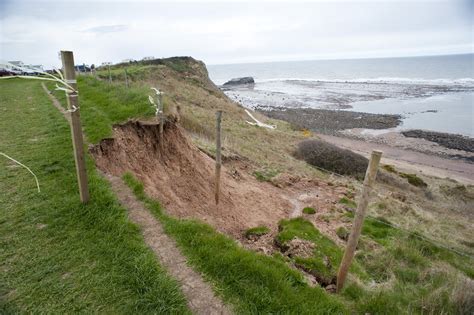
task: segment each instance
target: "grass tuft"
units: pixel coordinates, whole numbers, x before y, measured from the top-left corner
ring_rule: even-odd
[[[356,202],[352,200],[347,198],[348,197],[342,197],[339,201],[339,203],[343,204],[350,208],[355,209],[357,208],[357,206]]]
[[[305,214],[315,214],[316,212],[316,210],[314,208],[310,207],[306,207],[304,208],[303,208],[302,212]]]
[[[268,227],[264,226],[260,226],[252,228],[251,228],[245,231],[245,237],[249,238],[255,236],[257,237],[265,235],[269,233],[270,231]]]

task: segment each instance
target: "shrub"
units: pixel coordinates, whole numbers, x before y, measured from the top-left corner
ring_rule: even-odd
[[[406,178],[411,185],[418,187],[427,187],[428,185],[420,178],[415,174],[399,173],[399,174],[402,178]]]
[[[306,207],[301,211],[305,214],[315,214],[316,212],[316,210],[314,208],[310,207]]]
[[[387,171],[391,173],[397,173],[397,172],[394,166],[392,165],[383,165],[383,168]]]
[[[314,166],[319,167],[332,172],[345,175],[351,175],[357,178],[363,178],[368,165],[368,160],[362,156],[345,149],[340,148],[324,141],[315,139],[305,140],[299,143],[295,155],[297,158],[305,160],[308,163]]]

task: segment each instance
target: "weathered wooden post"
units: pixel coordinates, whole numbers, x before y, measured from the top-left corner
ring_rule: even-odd
[[[108,68],[109,82],[110,84],[112,81],[111,72],[110,67],[110,63],[108,63]]]
[[[337,277],[337,285],[336,292],[340,292],[342,289],[356,249],[361,232],[364,219],[369,200],[369,196],[372,190],[381,158],[383,152],[374,150],[372,152],[368,167],[366,172],[363,186],[362,195],[359,201],[356,212],[353,224],[346,248],[339,269]]]
[[[70,124],[73,147],[80,197],[81,202],[85,203],[89,201],[89,193],[88,188],[86,167],[84,153],[84,148],[83,137],[80,119],[80,114],[75,71],[73,53],[70,51],[61,51],[61,57],[65,81],[75,90],[67,93],[67,98],[68,108],[70,112]]]
[[[163,93],[161,90],[158,96],[159,107],[160,115],[159,120],[160,118],[159,127],[159,133],[160,149],[163,150],[164,145],[163,141],[164,141],[163,133],[164,129],[165,118],[164,117],[164,108],[163,99],[162,95]]]
[[[125,80],[126,88],[129,88],[128,77],[127,73],[127,69],[125,67],[124,73],[125,71]]]
[[[215,198],[216,204],[217,206],[219,204],[220,186],[221,160],[221,124],[222,110],[221,112],[220,110],[216,112],[216,158],[215,179]]]

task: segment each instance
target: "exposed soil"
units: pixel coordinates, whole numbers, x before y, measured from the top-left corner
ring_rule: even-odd
[[[125,124],[114,126],[114,138],[105,139],[91,149],[98,167],[105,172],[119,177],[126,172],[131,172],[144,184],[146,193],[160,201],[170,215],[182,218],[197,218],[210,224],[220,231],[242,240],[242,235],[245,230],[262,225],[270,227],[276,226],[279,220],[290,216],[296,206],[291,201],[302,193],[308,193],[314,196],[308,205],[301,203],[302,207],[330,208],[338,200],[345,189],[344,187],[330,186],[326,183],[310,179],[299,178],[283,185],[284,189],[267,182],[259,182],[252,176],[250,166],[244,162],[233,159],[224,163],[221,178],[221,195],[219,207],[214,204],[214,171],[215,163],[213,159],[196,148],[176,123],[169,121],[165,124],[163,150],[160,150],[158,124],[132,121]]]
[[[284,244],[287,246],[287,250],[284,252],[290,257],[295,257],[308,258],[313,256],[313,254],[315,247],[316,247],[314,243],[310,241],[297,238],[295,238]]]
[[[334,134],[339,130],[355,128],[382,129],[392,128],[398,126],[401,122],[401,115],[388,115],[374,114],[337,110],[316,109],[308,108],[286,108],[284,109],[277,109],[262,111],[266,116],[287,121],[298,128],[302,128],[329,134]]]
[[[205,282],[201,275],[196,272],[187,265],[186,259],[180,252],[175,243],[164,231],[162,226],[144,206],[141,202],[137,200],[130,189],[124,184],[120,178],[110,175],[106,175],[117,197],[122,205],[127,208],[130,220],[139,225],[141,229],[145,242],[153,251],[161,263],[172,276],[177,279],[187,300],[188,307],[196,314],[212,314],[216,315],[221,314],[231,314],[226,305],[218,298],[214,294],[210,285]]]

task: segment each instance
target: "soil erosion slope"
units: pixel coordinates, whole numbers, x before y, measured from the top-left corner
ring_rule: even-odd
[[[257,181],[244,170],[245,166],[238,161],[223,169],[221,180],[221,201],[217,208],[214,199],[214,160],[194,146],[181,128],[173,122],[167,122],[164,127],[164,144],[161,152],[159,142],[159,129],[157,124],[136,121],[114,126],[114,138],[105,139],[91,149],[98,167],[105,172],[118,176],[126,172],[131,172],[144,183],[146,193],[162,202],[168,213],[180,217],[198,218],[213,225],[223,232],[236,236],[241,235],[242,230],[259,225],[271,223],[288,216],[292,209],[291,203],[280,194],[282,190],[268,183]]]

